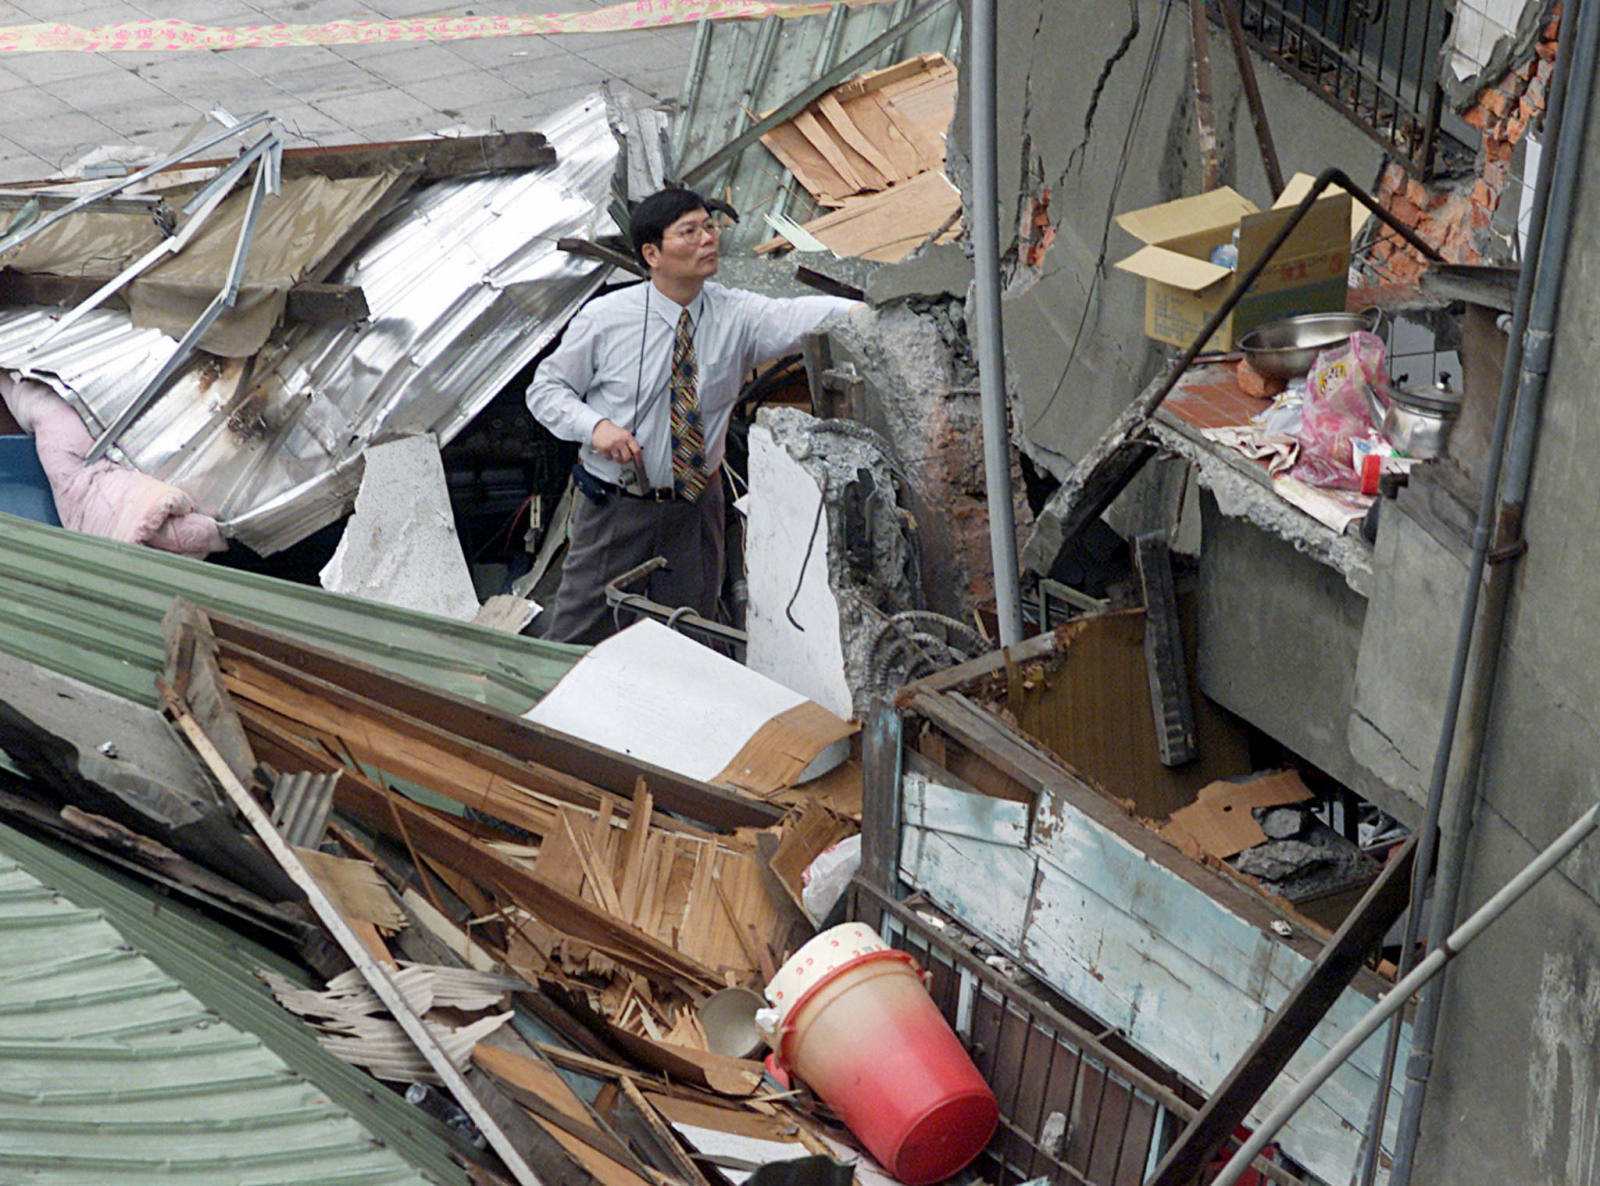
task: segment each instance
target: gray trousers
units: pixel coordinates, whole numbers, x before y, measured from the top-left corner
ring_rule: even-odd
[[[643,585],[629,585],[629,591],[643,593],[648,599],[670,607],[690,606],[703,617],[714,618],[724,572],[724,495],[720,470],[695,502],[642,500],[613,493],[599,506],[580,493],[576,495],[569,542],[557,595],[546,613],[542,636],[550,641],[592,644],[612,635],[619,626],[605,604],[604,587],[610,581],[654,557],[666,557],[668,567],[654,571]],[[627,626],[636,616],[623,610],[620,625]]]

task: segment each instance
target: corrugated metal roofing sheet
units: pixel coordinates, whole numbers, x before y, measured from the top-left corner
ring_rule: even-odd
[[[277,958],[201,917],[94,865],[0,826],[0,1180],[48,1183],[444,1183],[465,1185],[468,1176],[450,1160],[450,1142],[431,1120],[322,1050],[302,1022],[282,1011],[252,974],[256,967],[282,968]]]
[[[557,250],[561,236],[593,237],[616,229],[606,209],[618,149],[598,94],[549,119],[541,128],[559,156],[552,170],[435,183],[412,193],[329,280],[362,286],[371,318],[359,327],[285,327],[248,367],[201,357],[121,436],[120,450],[136,467],[183,489],[233,535],[264,554],[289,546],[344,513],[360,481],[362,448],[385,437],[431,432],[447,443],[530,361],[600,284],[610,269]],[[36,351],[32,346],[53,323],[48,311],[0,311],[0,365],[52,383],[78,410],[96,435],[125,409],[171,355],[177,343],[157,330],[136,328],[125,311],[97,310]]]
[[[154,680],[165,660],[160,621],[176,595],[427,684],[520,715],[538,701],[587,649],[545,642],[107,540],[0,514],[0,649],[142,704],[155,704]]]
[[[673,130],[674,175],[682,175],[730,142],[759,116],[780,106],[864,46],[930,4],[934,0],[900,0],[856,8],[836,4],[827,15],[787,19],[771,16],[760,21],[701,21]],[[724,236],[723,252],[746,249],[773,236],[763,215],[777,212],[803,222],[824,213],[764,145],[755,144],[696,188],[729,201],[742,217]],[[864,73],[925,52],[939,52],[959,62],[962,37],[961,4],[952,4],[943,12],[928,17],[858,71]]]

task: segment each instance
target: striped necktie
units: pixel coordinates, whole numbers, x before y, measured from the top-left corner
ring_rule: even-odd
[[[673,443],[673,489],[691,502],[697,499],[707,483],[704,433],[698,404],[696,355],[689,311],[685,307],[677,324],[669,383],[671,395],[671,428]]]

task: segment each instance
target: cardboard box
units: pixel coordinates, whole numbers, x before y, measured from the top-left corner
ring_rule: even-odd
[[[1117,216],[1118,223],[1146,245],[1115,266],[1146,279],[1145,335],[1178,346],[1188,346],[1232,290],[1234,277],[1248,270],[1279,231],[1313,179],[1298,174],[1272,210],[1264,211],[1228,187]],[[1352,199],[1344,191],[1331,188],[1310,210],[1247,295],[1214,334],[1206,349],[1228,351],[1245,332],[1265,322],[1297,314],[1345,310],[1351,238],[1367,215],[1363,208],[1359,222],[1352,218]],[[1231,241],[1238,230],[1238,272],[1209,261],[1214,249]]]

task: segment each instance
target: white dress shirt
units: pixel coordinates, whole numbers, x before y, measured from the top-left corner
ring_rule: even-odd
[[[621,485],[623,467],[594,450],[591,439],[595,426],[604,418],[631,432],[640,445],[650,486],[671,488],[673,478],[669,381],[677,324],[683,307],[646,281],[590,301],[568,324],[562,344],[540,364],[526,395],[532,415],[559,438],[581,442],[580,461],[596,478]],[[755,364],[796,351],[802,337],[831,316],[853,307],[852,300],[820,295],[779,300],[708,282],[689,307],[696,352],[698,401],[706,443],[707,472],[714,472],[723,460],[726,430],[745,375]]]

